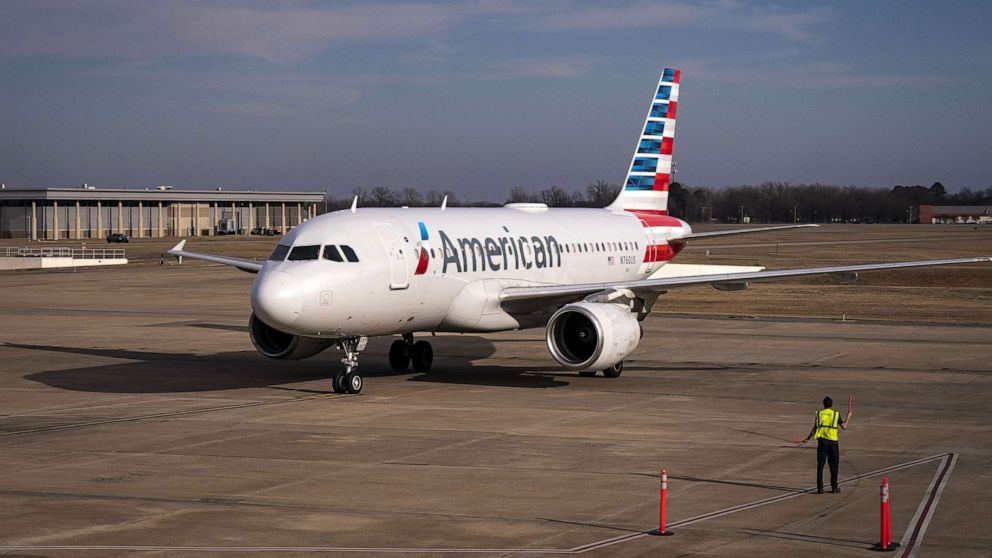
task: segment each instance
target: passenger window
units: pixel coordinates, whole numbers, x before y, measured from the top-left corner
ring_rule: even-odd
[[[358,257],[351,247],[347,245],[341,245],[340,248],[348,262],[352,262],[354,263],[359,261]]]
[[[339,251],[336,246],[332,245],[328,245],[324,247],[323,256],[324,259],[336,262],[343,262],[343,259]]]
[[[299,261],[314,260],[318,259],[320,247],[319,245],[309,245],[305,246],[299,246],[293,247],[288,257],[288,261]]]
[[[268,259],[272,261],[284,261],[291,248],[289,245],[277,244],[276,248],[272,252]]]

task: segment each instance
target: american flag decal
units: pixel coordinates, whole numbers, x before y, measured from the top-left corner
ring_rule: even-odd
[[[608,256],[607,261],[608,259],[608,265],[615,265],[615,260],[614,256]]]

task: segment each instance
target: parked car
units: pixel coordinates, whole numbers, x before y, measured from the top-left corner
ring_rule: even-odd
[[[107,235],[106,240],[109,243],[128,243],[129,239],[127,235],[123,233],[112,233]]]

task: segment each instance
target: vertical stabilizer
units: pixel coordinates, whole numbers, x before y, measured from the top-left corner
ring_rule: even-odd
[[[679,94],[680,70],[667,67],[662,73],[653,98],[622,189],[618,197],[609,207],[615,209],[646,211],[667,215],[667,205],[672,172],[672,158],[677,106]]]

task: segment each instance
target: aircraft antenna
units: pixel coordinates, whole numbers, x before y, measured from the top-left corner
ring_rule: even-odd
[[[448,197],[449,196],[445,195],[442,202],[441,207],[441,211],[443,211],[445,210],[447,205]]]
[[[356,195],[353,200],[353,202],[351,206],[351,212],[354,213],[356,212],[357,208],[358,199],[358,195]]]

